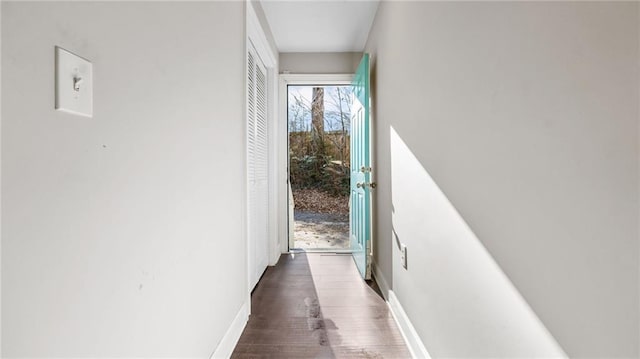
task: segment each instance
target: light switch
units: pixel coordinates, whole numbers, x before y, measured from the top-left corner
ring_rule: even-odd
[[[55,47],[56,73],[55,80],[56,84],[55,105],[56,110],[64,111],[69,113],[88,117],[92,117],[93,108],[92,99],[93,92],[92,69],[92,64],[87,60],[59,47]]]

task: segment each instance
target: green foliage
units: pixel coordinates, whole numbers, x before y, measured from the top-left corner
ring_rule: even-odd
[[[304,133],[290,133],[290,176],[291,184],[294,189],[318,189],[335,196],[348,196],[350,187],[350,182],[348,162],[344,163],[340,160],[336,159],[336,151],[333,141],[327,141],[328,134],[314,139],[309,132]]]

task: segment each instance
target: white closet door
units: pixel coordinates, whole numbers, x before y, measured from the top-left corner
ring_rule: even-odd
[[[267,73],[265,67],[252,46],[250,46],[248,57],[248,112],[247,132],[248,148],[248,207],[249,265],[250,287],[254,288],[268,264],[268,196],[268,148],[267,125]]]

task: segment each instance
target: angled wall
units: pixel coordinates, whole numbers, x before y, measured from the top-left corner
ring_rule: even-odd
[[[376,264],[403,306],[432,357],[531,357],[568,355],[572,357],[637,357],[639,332],[638,224],[639,24],[637,3],[477,3],[381,2],[366,48],[373,58],[372,73],[377,173]],[[408,249],[408,269],[403,269],[392,236],[392,227]]]
[[[215,349],[246,299],[246,251],[242,228],[244,180],[244,3],[234,2],[2,2],[2,356],[13,357],[208,357]],[[54,49],[57,45],[91,60],[94,68],[94,118],[78,117],[54,111]]]

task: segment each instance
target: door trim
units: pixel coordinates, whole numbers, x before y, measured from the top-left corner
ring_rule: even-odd
[[[277,130],[277,159],[276,163],[278,176],[277,175],[278,211],[278,238],[281,238],[280,245],[280,253],[289,253],[290,232],[289,230],[288,205],[289,161],[288,154],[288,118],[287,113],[288,97],[287,89],[288,85],[351,85],[354,74],[281,74],[279,84],[279,112]]]

